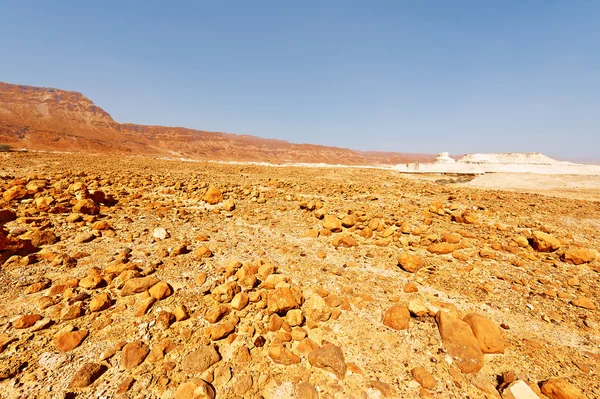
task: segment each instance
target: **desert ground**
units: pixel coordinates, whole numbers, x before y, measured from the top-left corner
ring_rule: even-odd
[[[487,174],[481,176],[405,175],[386,169],[281,167],[172,161],[153,158],[31,153],[0,153],[0,398],[322,398],[492,398],[591,399],[600,397],[600,255],[600,177]]]

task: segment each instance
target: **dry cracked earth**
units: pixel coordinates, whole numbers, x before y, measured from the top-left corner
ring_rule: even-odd
[[[11,153],[0,157],[0,398],[356,398],[438,398],[591,399],[600,397],[599,254],[600,202],[494,190],[468,188],[433,180],[420,180],[384,170],[250,166],[168,161],[149,158]]]

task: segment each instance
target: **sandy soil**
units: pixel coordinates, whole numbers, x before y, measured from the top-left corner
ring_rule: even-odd
[[[460,185],[464,187],[481,188],[485,189],[513,191],[525,193],[533,193],[558,197],[574,199],[580,199],[596,201],[600,201],[600,176],[588,175],[547,175],[523,173],[489,173],[477,176],[472,180],[466,183]]]
[[[404,175],[386,169],[275,167],[170,161],[149,158],[44,154],[8,154],[0,163],[0,259],[7,259],[0,271],[0,398],[57,398],[180,399],[193,397],[184,393],[186,386],[209,386],[219,399],[357,399],[409,398],[431,399],[500,399],[506,372],[527,383],[541,397],[547,380],[554,378],[573,386],[585,399],[600,398],[600,294],[599,279],[600,203],[593,201],[517,192],[547,188],[547,180],[532,176],[525,188],[515,185],[524,175],[449,176],[445,175]],[[480,336],[505,345],[501,353],[483,355],[471,327],[440,329],[436,316],[451,315],[455,327],[468,313],[477,313],[489,321]],[[431,383],[418,382],[411,372],[416,366],[426,369]],[[197,351],[215,347],[219,357],[208,362]],[[462,369],[462,359],[479,363],[477,371]],[[244,307],[225,293],[248,296]],[[208,187],[218,187],[221,196],[213,203]],[[411,255],[415,264],[400,263],[400,254]],[[189,317],[173,320],[184,305]],[[533,246],[547,240],[549,253]],[[222,320],[208,317],[223,308]],[[579,187],[594,190],[583,177]],[[386,318],[391,309],[401,309],[397,316]],[[73,343],[80,330],[88,334]],[[567,184],[567,177],[552,184]]]

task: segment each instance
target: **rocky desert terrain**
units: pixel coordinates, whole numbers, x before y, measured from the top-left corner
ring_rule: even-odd
[[[467,179],[406,177],[394,171],[378,169],[278,167],[170,161],[155,158],[29,153],[0,153],[0,398],[296,398],[300,399],[433,398],[591,399],[600,397],[599,260],[600,201],[589,192],[584,199],[471,187]]]

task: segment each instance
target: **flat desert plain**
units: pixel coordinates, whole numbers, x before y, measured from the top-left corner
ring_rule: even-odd
[[[488,174],[476,177],[405,175],[385,169],[282,167],[168,161],[150,158],[30,153],[0,154],[0,397],[5,398],[441,398],[600,398],[599,272],[600,192],[597,176],[578,177]]]

